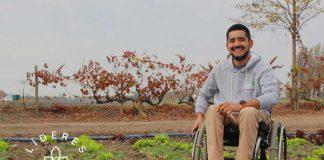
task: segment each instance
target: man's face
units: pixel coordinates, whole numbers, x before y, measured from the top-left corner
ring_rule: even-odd
[[[228,36],[228,40],[227,41],[226,46],[229,52],[233,57],[234,58],[244,57],[245,54],[249,52],[250,49],[253,45],[253,41],[248,39],[245,32],[242,30],[237,30],[229,32]]]

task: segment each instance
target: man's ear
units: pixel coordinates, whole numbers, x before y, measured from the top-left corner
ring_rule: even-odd
[[[250,48],[254,47],[253,46],[253,40],[250,40],[249,43]]]
[[[230,48],[228,46],[228,42],[226,42],[226,47],[229,52],[230,50]]]

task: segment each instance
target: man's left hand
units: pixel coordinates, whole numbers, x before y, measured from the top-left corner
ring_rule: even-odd
[[[244,107],[241,104],[237,103],[232,103],[224,102],[226,103],[221,103],[219,107],[219,110],[217,110],[221,113],[220,114],[227,116],[233,112],[238,112]]]

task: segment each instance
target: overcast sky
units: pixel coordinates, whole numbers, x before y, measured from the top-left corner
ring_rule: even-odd
[[[77,71],[83,62],[93,59],[104,63],[106,55],[119,54],[127,50],[135,51],[139,53],[145,52],[156,55],[166,61],[173,61],[176,54],[184,54],[190,63],[203,64],[217,60],[224,60],[227,53],[225,45],[225,33],[228,27],[234,23],[228,19],[238,17],[241,13],[233,7],[236,1],[228,0],[206,0],[202,1],[186,0],[0,0],[0,83],[0,89],[8,93],[21,94],[23,86],[21,81],[25,80],[26,72],[32,72],[35,65],[43,66],[44,62],[48,63],[51,68],[56,68],[62,64],[66,64],[64,68],[65,73],[70,74]],[[280,81],[287,81],[287,73],[291,64],[291,45],[289,33],[284,31],[270,32],[262,32],[251,29],[254,45],[253,50],[262,55],[265,61],[270,61],[271,57],[278,56],[277,64],[283,64],[285,68],[275,71]],[[319,43],[324,45],[324,16],[322,15],[309,22],[301,32],[305,46],[313,46]],[[42,86],[40,95],[54,96],[63,92],[59,90],[49,89]],[[65,92],[72,94],[80,94],[79,91],[70,88]],[[33,91],[31,87],[26,87],[28,94],[32,95]]]

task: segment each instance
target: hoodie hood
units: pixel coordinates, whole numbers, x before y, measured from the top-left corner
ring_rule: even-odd
[[[249,53],[251,57],[250,58],[250,59],[245,67],[240,70],[237,70],[234,66],[233,61],[233,57],[229,54],[227,57],[227,63],[235,74],[237,72],[239,71],[240,72],[244,72],[250,68],[256,65],[258,61],[262,60],[261,59],[261,56],[258,54],[254,52],[250,51]]]

